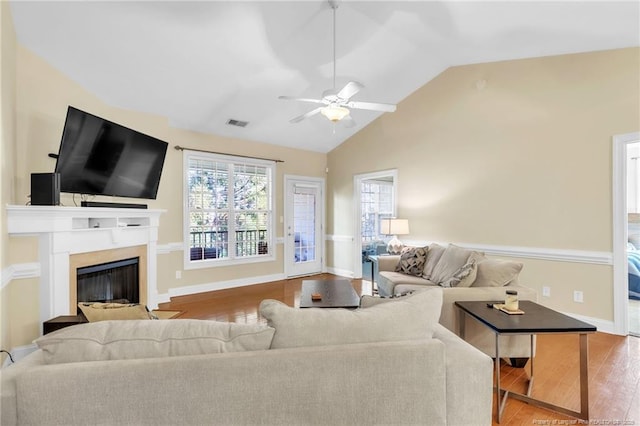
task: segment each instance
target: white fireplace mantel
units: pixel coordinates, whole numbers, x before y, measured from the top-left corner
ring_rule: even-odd
[[[147,209],[40,206],[22,206],[10,205],[6,207],[7,219],[7,231],[10,236],[39,236],[40,286],[40,323],[57,316],[74,314],[75,308],[70,306],[69,283],[70,276],[69,256],[75,254],[145,245],[147,249],[147,303],[150,310],[158,307],[156,247],[158,235],[159,217],[165,210]]]

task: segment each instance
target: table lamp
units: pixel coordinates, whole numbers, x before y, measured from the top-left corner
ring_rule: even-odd
[[[391,254],[398,254],[401,252],[403,245],[396,235],[404,235],[409,234],[409,230],[408,219],[387,218],[389,219],[381,219],[380,224],[380,233],[386,235],[392,235],[392,239],[388,242],[387,251]]]

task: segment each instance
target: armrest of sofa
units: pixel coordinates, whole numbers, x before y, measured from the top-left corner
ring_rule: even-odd
[[[17,377],[35,367],[45,365],[41,350],[36,350],[17,362],[9,365],[1,370],[0,377],[0,425],[7,426],[18,424],[17,411],[17,394],[16,383]]]
[[[446,399],[447,407],[447,424],[456,425],[491,424],[492,404],[493,362],[491,358],[461,339],[453,333],[437,323],[434,332],[434,338],[443,342],[445,346],[445,361],[447,389]]]
[[[400,255],[382,255],[378,257],[378,271],[394,271],[400,259]]]

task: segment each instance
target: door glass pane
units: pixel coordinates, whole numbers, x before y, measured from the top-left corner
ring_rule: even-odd
[[[294,259],[296,263],[315,261],[316,219],[316,192],[315,188],[294,187],[294,201],[293,205],[294,209],[294,240],[295,244]]]

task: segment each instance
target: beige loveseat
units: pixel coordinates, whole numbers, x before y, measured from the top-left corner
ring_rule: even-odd
[[[433,287],[443,287],[443,304],[439,323],[454,333],[459,331],[459,311],[453,304],[457,301],[504,301],[506,290],[516,290],[520,300],[538,301],[536,290],[518,284],[518,276],[523,266],[522,263],[488,257],[481,253],[452,244],[444,245],[435,243],[425,247],[407,248],[403,255],[378,256],[379,274],[377,284],[379,294],[384,297],[396,296],[411,291]],[[495,335],[486,327],[467,316],[465,323],[465,340],[491,357],[495,357]],[[501,336],[500,341],[500,354],[506,358],[530,358],[531,344],[529,336]],[[424,259],[420,258],[424,252]]]
[[[2,425],[25,424],[74,425],[96,424],[111,425],[133,424],[138,425],[215,424],[230,425],[377,424],[466,425],[491,423],[492,367],[491,359],[436,323],[443,297],[440,291],[425,291],[393,302],[354,311],[338,309],[295,309],[273,300],[263,301],[259,312],[269,325],[252,325],[193,320],[108,321],[71,326],[37,339],[39,349],[22,360],[2,370],[1,385]]]

